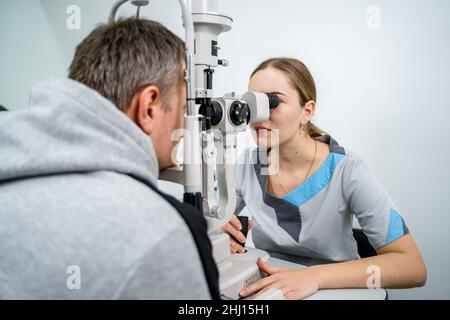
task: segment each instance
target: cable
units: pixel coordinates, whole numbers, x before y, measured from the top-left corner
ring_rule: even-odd
[[[109,19],[110,23],[114,22],[116,20],[116,16],[118,11],[121,6],[130,0],[122,0],[118,0],[114,5],[112,8]],[[132,5],[138,6],[137,7],[137,11],[136,18],[139,19],[140,17],[140,10],[142,6],[146,6],[149,4],[149,0],[131,0]]]
[[[118,0],[114,5],[111,10],[109,21],[111,23],[115,21],[118,9],[125,3],[129,1],[130,0]]]

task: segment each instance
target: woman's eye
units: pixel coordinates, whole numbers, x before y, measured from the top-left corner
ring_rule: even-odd
[[[276,95],[277,99],[278,99],[279,103],[284,103],[284,102],[283,98],[279,95]]]

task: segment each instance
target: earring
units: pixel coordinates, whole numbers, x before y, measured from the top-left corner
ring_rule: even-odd
[[[302,126],[301,126],[303,131],[307,131],[308,125],[306,124],[302,124]]]

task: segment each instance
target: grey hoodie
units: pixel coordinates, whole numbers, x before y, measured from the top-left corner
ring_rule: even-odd
[[[190,229],[176,210],[148,185],[157,185],[158,166],[151,140],[129,119],[109,101],[93,90],[77,82],[66,79],[51,79],[36,86],[31,93],[30,108],[21,111],[0,113],[0,299],[207,299],[211,297],[199,253]]]

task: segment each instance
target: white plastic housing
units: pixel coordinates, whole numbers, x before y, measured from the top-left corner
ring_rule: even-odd
[[[242,99],[249,105],[250,111],[250,123],[259,123],[264,122],[268,120],[270,116],[270,109],[269,100],[266,94],[262,93],[254,92],[248,92],[243,95]]]

